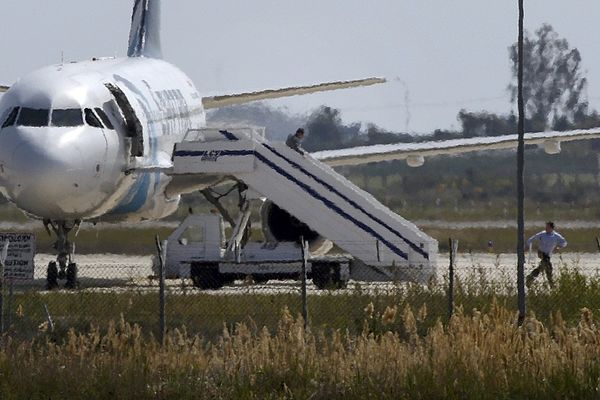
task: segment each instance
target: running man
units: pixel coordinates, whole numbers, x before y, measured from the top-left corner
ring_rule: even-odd
[[[527,247],[529,248],[532,243],[537,240],[538,242],[538,256],[541,260],[537,268],[536,268],[527,276],[526,281],[527,287],[530,287],[534,280],[541,272],[545,272],[550,287],[554,287],[554,280],[553,282],[551,256],[555,249],[559,248],[563,248],[567,246],[567,242],[563,236],[554,230],[555,225],[552,221],[548,221],[546,224],[545,230],[534,235],[527,240]]]

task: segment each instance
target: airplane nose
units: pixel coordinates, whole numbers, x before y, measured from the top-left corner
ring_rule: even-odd
[[[30,213],[47,218],[60,219],[78,219],[83,217],[85,213],[96,206],[100,197],[98,192],[100,173],[105,160],[106,144],[101,130],[78,127],[70,130],[62,129],[18,129],[7,142],[8,147],[12,147],[12,154],[2,154],[4,187],[9,197],[22,209]],[[2,139],[0,145],[4,144]]]

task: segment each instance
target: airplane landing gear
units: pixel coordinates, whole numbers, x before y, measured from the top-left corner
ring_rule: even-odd
[[[50,261],[47,270],[46,286],[47,290],[52,290],[59,287],[58,280],[66,279],[65,288],[70,289],[74,289],[78,287],[78,282],[77,278],[78,272],[77,266],[73,259],[75,245],[68,240],[69,233],[74,229],[78,231],[81,221],[55,221],[45,220],[44,224],[47,231],[50,235],[55,234],[57,239],[53,246],[58,253],[56,261]]]

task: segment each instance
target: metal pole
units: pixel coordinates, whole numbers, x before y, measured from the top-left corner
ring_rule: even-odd
[[[54,322],[47,306],[47,304],[44,304],[44,309],[46,314],[48,325],[51,333],[52,332],[53,332],[55,328]]]
[[[6,311],[7,315],[6,322],[6,329],[10,329],[10,328],[12,324],[13,302],[14,288],[14,279],[13,277],[9,277],[8,291],[8,295]]]
[[[2,259],[0,262],[0,337],[5,331],[4,306],[5,276],[4,278],[5,272],[4,260]]]
[[[524,9],[523,0],[519,0],[519,26],[518,49],[518,112],[519,116],[518,125],[517,171],[517,190],[518,194],[517,205],[518,212],[517,217],[518,232],[517,233],[517,278],[518,300],[518,308],[519,312],[518,321],[519,326],[523,323],[526,312],[525,283],[524,276],[525,252],[524,245],[524,198],[525,194],[524,179],[524,123],[525,115],[523,93],[523,35]]]
[[[307,292],[307,274],[308,252],[308,243],[304,241],[303,237],[301,238],[302,248],[302,272],[301,277],[302,281],[301,286],[302,313],[304,321],[304,328],[306,332],[308,325],[308,315]]]
[[[165,282],[165,269],[164,254],[165,248],[161,244],[160,239],[158,235],[156,235],[156,244],[159,260],[159,340],[162,346],[164,345],[166,334],[166,315]]]
[[[449,238],[449,276],[448,299],[448,316],[449,320],[452,317],[454,305],[454,249],[453,242],[452,238]]]

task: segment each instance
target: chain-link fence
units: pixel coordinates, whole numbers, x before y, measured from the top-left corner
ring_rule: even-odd
[[[225,328],[242,322],[255,329],[275,329],[285,308],[293,315],[302,315],[305,304],[310,328],[359,333],[365,330],[394,329],[394,323],[401,327],[400,314],[405,307],[411,307],[419,317],[433,325],[438,320],[447,321],[451,309],[469,313],[475,310],[486,311],[494,304],[500,304],[516,311],[517,298],[516,279],[516,258],[515,254],[461,253],[456,254],[451,274],[448,253],[439,256],[437,272],[427,284],[400,282],[365,282],[350,280],[344,288],[319,290],[309,278],[306,287],[306,304],[302,299],[302,279],[291,276],[284,280],[247,278],[231,280],[218,290],[201,290],[189,279],[165,279],[165,316],[167,329],[184,328],[190,333],[214,339]],[[5,280],[3,287],[3,331],[16,337],[31,338],[41,331],[62,334],[70,329],[85,330],[91,326],[106,327],[108,323],[122,318],[128,322],[138,324],[146,334],[160,335],[160,311],[159,280],[152,269],[152,256],[82,255],[77,258],[79,287],[73,291],[63,287],[50,291],[46,291],[46,267],[53,257],[44,254],[36,256],[35,280],[24,283]],[[600,261],[595,254],[566,253],[553,256],[553,286],[549,284],[545,274],[540,274],[527,289],[527,308],[541,320],[553,318],[559,311],[564,319],[578,320],[581,307],[600,309]],[[537,265],[537,259],[529,259],[527,274]]]

